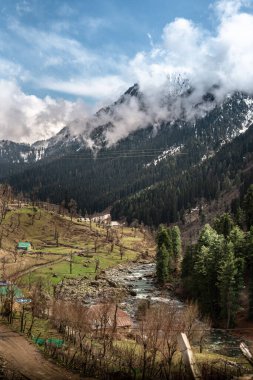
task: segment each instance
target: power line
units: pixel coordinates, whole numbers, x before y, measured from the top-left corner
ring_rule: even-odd
[[[154,155],[130,155],[112,156],[94,157],[75,156],[63,156],[59,158],[64,159],[76,159],[89,160],[93,160],[94,162],[97,160],[117,159],[120,158],[133,158],[150,157],[155,157],[157,156],[153,154]]]
[[[161,149],[151,148],[149,149],[145,149],[123,150],[115,150],[108,152],[103,151],[93,152],[86,152],[84,156],[83,153],[71,153],[64,156],[52,155],[44,156],[45,159],[50,158],[73,159],[81,159],[94,160],[94,161],[103,159],[124,158],[131,158],[148,157],[159,156],[156,158],[164,158],[171,157],[179,155],[187,155],[187,153],[180,152],[170,152],[169,150]]]

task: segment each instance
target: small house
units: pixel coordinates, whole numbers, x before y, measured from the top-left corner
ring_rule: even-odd
[[[18,250],[29,251],[32,249],[31,243],[29,242],[18,242],[17,247]]]
[[[110,226],[113,227],[120,227],[120,223],[116,221],[111,221]]]
[[[94,216],[91,218],[92,222],[97,223],[101,223],[108,224],[111,220],[111,215],[109,214],[102,214]]]
[[[97,304],[91,306],[88,310],[87,316],[90,323],[93,329],[100,329],[104,328],[109,329],[114,327],[117,329],[129,330],[134,325],[129,315],[124,311],[115,305],[113,304]]]

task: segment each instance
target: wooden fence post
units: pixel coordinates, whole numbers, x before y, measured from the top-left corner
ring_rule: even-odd
[[[240,348],[243,354],[252,366],[253,366],[253,356],[250,350],[247,345],[243,342],[240,343]]]
[[[185,333],[179,333],[177,341],[178,341],[178,345],[181,353],[182,354],[183,362],[186,366],[188,366],[195,380],[202,380],[202,376],[198,366],[197,364],[192,350],[188,339]]]

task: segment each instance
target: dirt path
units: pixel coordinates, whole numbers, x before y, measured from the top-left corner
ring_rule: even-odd
[[[58,258],[58,259],[46,262],[47,263],[36,264],[30,267],[18,272],[14,273],[9,276],[8,275],[8,280],[17,279],[29,273],[48,266],[56,264],[65,260],[66,260],[67,256],[68,255],[62,255],[62,257]]]
[[[43,254],[53,255],[57,256],[58,258],[54,260],[51,260],[45,263],[40,263],[30,266],[30,267],[20,271],[13,273],[12,274],[8,276],[8,280],[17,279],[23,276],[39,269],[42,268],[56,264],[66,260],[70,257],[69,256],[68,254],[53,254],[49,252],[47,253],[44,252]],[[73,256],[76,256],[81,253],[86,253],[84,250],[73,253]]]
[[[6,325],[0,325],[0,354],[6,361],[8,367],[22,374],[26,379],[37,380],[41,379],[46,380],[75,380],[80,379],[79,375],[75,375],[60,367],[50,361],[45,359],[35,346],[27,341],[24,337],[12,331]]]

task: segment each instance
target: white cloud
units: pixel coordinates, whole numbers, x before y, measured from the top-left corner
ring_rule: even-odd
[[[192,21],[180,18],[166,25],[163,31],[161,42],[152,48],[150,52],[139,52],[130,63],[129,75],[132,75],[134,80],[139,83],[144,91],[148,88],[156,87],[160,87],[166,84],[168,75],[175,73],[180,73],[188,77],[193,87],[202,94],[215,84],[221,87],[221,92],[227,93],[237,90],[253,92],[253,71],[251,70],[253,62],[253,15],[249,13],[241,12],[240,8],[247,3],[242,0],[223,0],[216,3],[216,10],[219,15],[219,22],[216,30],[212,33],[193,23]]]
[[[18,64],[16,64],[6,59],[2,58],[0,58],[0,78],[16,78],[18,75],[22,80],[22,78],[25,73],[22,67]]]
[[[7,96],[1,98],[0,115],[3,114],[0,138],[5,136],[12,137],[24,135],[31,139],[49,136],[63,125],[77,119],[82,119],[79,126],[85,134],[89,133],[91,128],[111,121],[115,127],[107,131],[106,135],[111,145],[135,130],[166,120],[173,120],[179,116],[183,106],[186,117],[191,118],[195,116],[197,111],[202,116],[206,110],[201,107],[196,109],[195,105],[199,103],[205,93],[211,89],[220,101],[228,94],[237,90],[253,93],[253,15],[246,11],[247,2],[243,0],[222,0],[215,3],[215,11],[218,18],[216,29],[212,32],[184,18],[178,18],[164,27],[160,41],[156,44],[149,35],[151,46],[150,51],[140,51],[133,58],[125,57],[111,57],[107,52],[95,53],[85,48],[78,40],[61,36],[55,32],[48,32],[22,27],[19,23],[11,22],[10,29],[20,35],[28,44],[32,44],[35,52],[41,60],[45,68],[66,67],[70,70],[65,75],[45,76],[44,72],[32,81],[40,88],[79,96],[90,97],[99,102],[109,98],[114,99],[136,81],[144,95],[146,107],[145,113],[136,98],[128,99],[127,104],[121,104],[116,107],[113,115],[101,114],[100,119],[94,118],[88,123],[89,113],[81,102],[56,101],[51,98],[40,99],[26,95],[15,85],[1,84],[2,87],[7,86]],[[22,72],[22,68],[0,60],[0,77],[4,71],[9,72],[10,79],[15,71]],[[190,96],[172,101],[173,96],[190,87],[194,88],[194,92]],[[90,27],[101,27],[99,20],[94,20]],[[66,12],[68,8],[64,5],[61,12]],[[21,124],[19,128],[15,127],[17,123]],[[8,102],[8,96],[12,99]]]
[[[84,119],[86,113],[90,114],[86,106],[80,100],[74,103],[63,100],[55,100],[50,97],[46,97],[41,99],[33,95],[25,95],[15,82],[0,80],[0,139],[9,139],[15,141],[31,142],[40,139],[47,138],[56,133],[70,121],[81,115]]]
[[[32,12],[32,7],[30,3],[26,0],[21,0],[23,1],[19,1],[16,5],[16,10],[19,16],[22,16],[23,14]]]
[[[106,20],[102,18],[96,17],[84,17],[81,19],[81,23],[85,29],[86,28],[87,28],[93,33],[101,29],[110,27],[110,23]]]
[[[74,78],[67,81],[59,81],[52,78],[47,78],[43,79],[38,82],[38,86],[59,92],[76,95],[78,96],[91,97],[95,99],[100,100],[103,98],[115,98],[121,94],[127,87],[127,83],[121,77],[114,75],[107,75],[109,76],[88,78],[85,81],[81,78]]]
[[[140,84],[146,106],[145,113],[135,98],[126,105],[119,105],[110,120],[100,120],[100,122],[111,122],[115,125],[106,134],[109,144],[113,144],[135,130],[159,123],[163,120],[172,121],[181,116],[182,110],[184,110],[184,116],[189,119],[203,115],[210,110],[211,104],[196,107],[201,101],[206,92],[212,90],[218,102],[223,100],[226,95],[235,91],[243,91],[253,94],[253,15],[245,11],[241,11],[241,7],[246,5],[245,1],[240,0],[222,1],[216,3],[216,10],[219,16],[219,20],[216,30],[212,33],[189,20],[179,18],[165,26],[160,43],[152,46],[151,52],[139,52],[133,59],[128,62],[128,67],[123,71],[127,78]],[[194,89],[191,95],[182,98],[174,96],[190,87]]]
[[[41,62],[42,66],[46,60],[60,59],[65,65],[69,65],[69,68],[82,65],[83,68],[89,67],[93,64],[97,57],[89,50],[84,47],[80,42],[72,38],[65,37],[54,32],[40,30],[30,27],[28,28],[23,26],[15,20],[9,23],[9,29],[14,32],[28,44],[31,46],[33,54],[37,54],[37,59]]]
[[[214,5],[214,8],[217,12],[220,18],[221,16],[221,18],[226,17],[224,18],[230,17],[238,13],[242,7],[243,6],[249,6],[250,4],[250,2],[246,0],[219,0],[221,1],[217,1]]]

